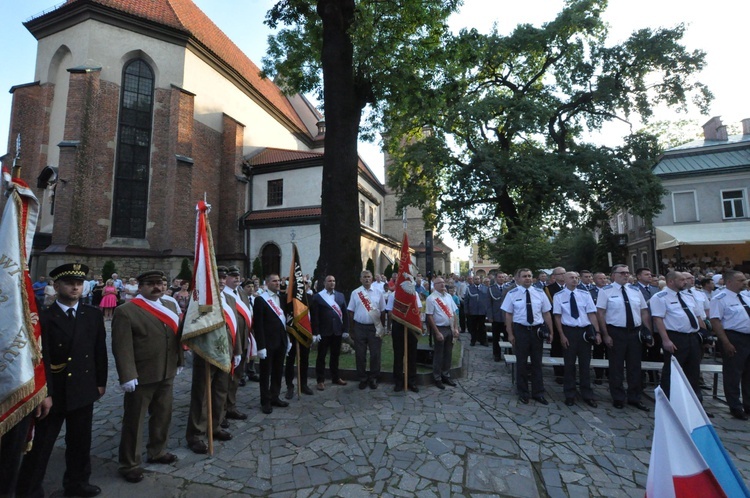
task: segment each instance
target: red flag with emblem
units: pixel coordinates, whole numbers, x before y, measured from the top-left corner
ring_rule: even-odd
[[[417,298],[415,286],[415,268],[412,266],[407,233],[404,232],[402,244],[401,255],[399,263],[399,271],[396,283],[392,318],[403,325],[414,333],[418,338],[422,333],[422,325],[420,313],[420,309],[417,305]]]

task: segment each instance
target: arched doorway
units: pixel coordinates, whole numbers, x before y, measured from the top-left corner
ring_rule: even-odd
[[[261,249],[261,260],[263,271],[263,275],[259,276],[261,279],[270,274],[280,274],[281,252],[279,246],[273,243],[268,243]]]

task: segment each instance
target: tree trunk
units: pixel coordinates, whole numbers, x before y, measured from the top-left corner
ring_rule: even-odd
[[[348,31],[354,20],[355,0],[319,0],[316,8],[323,22],[322,60],[326,127],[321,206],[322,210],[320,229],[320,253],[317,266],[322,278],[331,273],[337,280],[337,289],[348,295],[359,283],[359,274],[362,268],[360,237],[361,233],[359,212],[357,139],[362,109],[354,80],[353,47]]]

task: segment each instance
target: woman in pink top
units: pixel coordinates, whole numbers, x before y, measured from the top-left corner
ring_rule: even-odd
[[[117,291],[114,285],[114,281],[112,279],[108,279],[103,290],[103,295],[100,306],[104,314],[105,320],[111,320],[114,308],[117,306]]]

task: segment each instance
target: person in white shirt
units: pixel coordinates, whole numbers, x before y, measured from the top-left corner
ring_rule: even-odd
[[[385,319],[385,303],[382,292],[372,287],[373,277],[371,271],[365,270],[361,272],[360,280],[362,285],[352,292],[348,307],[350,331],[354,333],[355,358],[359,383],[359,389],[365,389],[368,385],[372,389],[376,389],[381,367],[381,350]],[[368,348],[370,353],[370,367],[369,374],[366,368]]]
[[[451,295],[446,292],[444,278],[436,277],[433,281],[434,291],[427,297],[425,312],[427,327],[434,337],[433,364],[433,378],[436,388],[445,389],[445,384],[455,388],[456,384],[451,378],[450,374],[452,353],[454,340],[459,338],[459,327],[457,314],[458,309]]]

